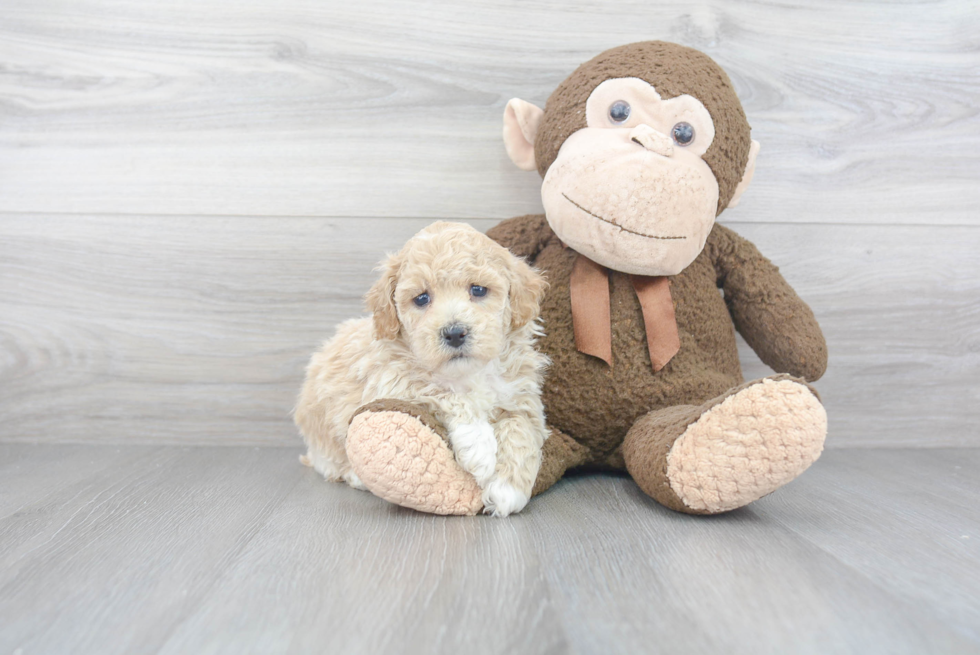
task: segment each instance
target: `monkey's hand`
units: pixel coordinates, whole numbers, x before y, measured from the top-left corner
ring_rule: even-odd
[[[715,224],[706,244],[715,266],[719,285],[724,291],[725,300],[736,328],[764,363],[777,372],[804,378],[811,382],[820,378],[826,370],[828,355],[826,341],[812,311],[785,280],[775,265],[762,255],[755,246],[726,227]]]

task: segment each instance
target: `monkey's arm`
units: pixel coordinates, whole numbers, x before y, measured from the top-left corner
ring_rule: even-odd
[[[813,381],[819,379],[826,370],[828,354],[825,339],[812,311],[780,274],[778,268],[762,255],[753,244],[727,228],[716,224],[710,234],[706,245],[715,267],[718,278],[718,286],[723,289],[726,303],[736,328],[764,363],[780,373],[787,373]]]
[[[533,263],[540,252],[548,242],[555,236],[544,215],[526,215],[505,220],[487,231],[487,235],[519,257],[526,259],[529,263]]]

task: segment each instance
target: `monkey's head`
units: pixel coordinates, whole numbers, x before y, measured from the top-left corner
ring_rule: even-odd
[[[549,97],[544,110],[520,99],[510,100],[504,113],[504,139],[509,156],[523,170],[537,170],[543,176],[542,197],[548,222],[560,239],[578,252],[613,270],[640,275],[675,275],[688,266],[701,251],[718,213],[736,204],[752,177],[758,149],[739,101],[725,72],[707,54],[676,44],[654,41],[628,45],[608,50],[576,69]]]

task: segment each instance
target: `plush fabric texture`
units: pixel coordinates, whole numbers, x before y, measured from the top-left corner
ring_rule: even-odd
[[[802,380],[785,374],[746,383],[699,406],[682,405],[653,411],[639,419],[627,435],[623,447],[627,470],[645,492],[662,504],[677,511],[694,514],[712,514],[740,507],[761,497],[802,473],[820,455],[826,432],[826,414],[815,391]]]
[[[558,481],[568,469],[583,465],[591,460],[591,454],[586,447],[580,444],[570,437],[556,430],[551,430],[549,438],[545,441],[542,452],[542,463],[531,495],[537,495],[545,491]]]
[[[657,41],[649,41],[626,45],[608,50],[578,67],[548,98],[534,144],[538,171],[543,178],[565,139],[586,125],[586,102],[592,91],[606,79],[633,77],[641,79],[652,85],[664,100],[687,94],[699,99],[711,115],[715,130],[714,141],[703,157],[717,179],[719,190],[717,213],[721,213],[732,197],[745,171],[751,144],[750,129],[742,107],[726,73],[706,54],[680,45]]]
[[[707,411],[676,440],[667,456],[667,475],[672,489],[687,507],[709,513],[717,513],[741,507],[766,495],[801,474],[818,458],[822,450],[827,427],[827,417],[824,408],[806,386],[793,381],[764,379],[733,394]]]
[[[421,408],[400,401],[380,401],[360,410],[351,421],[346,444],[347,455],[366,487],[374,494],[390,502],[424,512],[445,515],[476,515],[483,507],[482,492],[473,476],[459,467],[445,438],[445,431]]]
[[[625,467],[640,488],[659,503],[673,510],[693,514],[705,514],[709,512],[688,507],[674,490],[667,475],[667,458],[673,445],[691,424],[696,423],[704,410],[702,406],[681,405],[652,411],[638,419],[625,438],[622,449]],[[725,393],[721,398],[728,397]]]
[[[404,400],[392,399],[380,399],[362,406],[355,411],[351,419],[364,412],[396,411],[407,414],[415,418],[441,437],[446,443],[450,443],[447,429],[436,417],[434,412],[423,405]]]
[[[827,359],[826,344],[811,311],[780,275],[777,268],[750,243],[722,225],[715,225],[701,254],[685,271],[669,278],[681,348],[661,371],[654,373],[645,337],[642,310],[628,274],[609,273],[613,365],[576,351],[570,301],[569,280],[577,252],[563,246],[548,227],[544,215],[531,215],[505,221],[490,230],[487,235],[529,259],[552,283],[541,307],[546,332],[538,346],[553,361],[542,392],[549,427],[566,435],[589,450],[589,464],[609,464],[635,421],[649,412],[682,405],[698,406],[739,386],[743,381],[735,339],[736,326],[763,361],[778,371],[814,381],[824,373]]]

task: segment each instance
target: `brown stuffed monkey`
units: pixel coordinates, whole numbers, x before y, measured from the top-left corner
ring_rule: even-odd
[[[587,466],[627,470],[644,492],[669,508],[692,514],[714,514],[746,505],[794,479],[820,456],[828,421],[818,397],[807,384],[821,377],[828,361],[825,340],[810,309],[751,243],[715,222],[716,215],[736,204],[752,178],[758,147],[728,76],[711,58],[696,50],[664,42],[643,42],[610,49],[579,67],[551,95],[544,110],[522,100],[510,100],[505,111],[504,139],[508,154],[519,167],[541,173],[544,214],[507,219],[487,234],[544,272],[551,285],[541,306],[545,333],[538,346],[553,360],[542,394],[550,433],[532,493],[540,493],[556,483],[568,469]],[[440,435],[446,432],[426,413],[383,401],[360,413],[350,425],[347,448],[355,472],[374,493],[404,506],[435,513],[472,515],[483,507],[471,477],[457,466]],[[742,376],[735,342],[735,330],[778,375],[746,383]],[[433,460],[420,469],[398,460],[423,454]],[[388,448],[376,448],[382,432]]]

